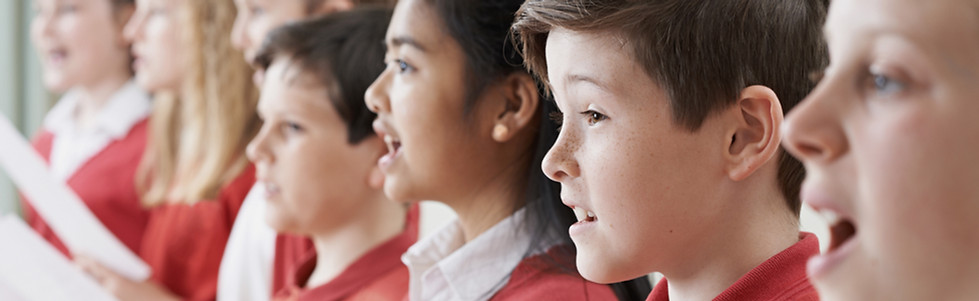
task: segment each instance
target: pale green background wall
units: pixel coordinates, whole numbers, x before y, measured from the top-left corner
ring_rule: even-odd
[[[25,135],[32,135],[39,127],[44,114],[53,102],[53,98],[44,91],[40,81],[40,69],[38,61],[29,40],[29,25],[32,14],[30,0],[0,0],[0,111],[12,121]],[[9,212],[19,210],[15,190],[4,172],[0,169],[0,212]],[[0,141],[1,152],[5,141]]]

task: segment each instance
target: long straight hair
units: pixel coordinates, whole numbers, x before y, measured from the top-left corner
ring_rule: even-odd
[[[523,59],[511,34],[510,27],[523,0],[427,0],[440,18],[447,32],[459,44],[466,55],[465,96],[465,109],[468,114],[474,108],[479,96],[490,83],[513,73],[526,72]],[[544,156],[557,139],[558,133],[557,125],[550,120],[550,115],[557,111],[556,104],[548,99],[543,90],[539,88],[538,127],[537,139],[533,148],[532,160],[528,168],[528,180],[524,206],[527,217],[525,226],[531,230],[531,241],[558,241],[566,245],[574,246],[567,229],[577,220],[572,211],[563,205],[560,199],[560,185],[547,178],[540,168]],[[644,276],[633,280],[609,285],[620,300],[644,300],[651,289],[648,278]],[[557,259],[544,257],[570,273],[576,271],[575,266],[565,266]],[[529,255],[536,251],[537,246],[531,244],[524,254]]]
[[[144,206],[153,207],[167,202],[192,203],[215,198],[223,186],[232,180],[249,165],[243,153],[247,144],[261,127],[256,111],[258,93],[250,77],[251,71],[240,52],[233,48],[228,38],[235,16],[235,8],[232,0],[182,1],[181,13],[183,30],[190,59],[189,68],[180,91],[158,93],[154,98],[147,149],[137,175],[137,184]]]

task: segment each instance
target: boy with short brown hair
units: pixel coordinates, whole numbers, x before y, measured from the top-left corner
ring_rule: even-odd
[[[578,266],[583,276],[598,283],[616,282],[659,270],[666,277],[650,295],[650,300],[704,300],[817,299],[805,273],[805,260],[819,251],[815,236],[798,232],[799,186],[805,170],[779,147],[782,117],[814,87],[806,75],[824,66],[827,60],[820,30],[827,9],[824,1],[741,0],[737,1],[630,1],[530,0],[519,13],[513,30],[522,42],[528,67],[548,84],[563,115],[561,135],[544,160],[544,173],[562,184],[562,200],[577,213],[580,221],[569,229],[578,249]]]

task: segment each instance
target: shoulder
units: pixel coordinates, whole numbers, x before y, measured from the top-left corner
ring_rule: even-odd
[[[494,296],[493,300],[617,300],[615,295],[609,286],[588,281],[581,277],[574,267],[574,257],[569,248],[559,247],[553,248],[546,253],[526,258],[513,270],[509,283]]]

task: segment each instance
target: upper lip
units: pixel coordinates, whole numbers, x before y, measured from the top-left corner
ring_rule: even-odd
[[[372,122],[372,127],[378,137],[388,145],[389,149],[393,152],[394,150],[393,141],[397,141],[400,145],[400,140],[395,133],[391,132],[391,127],[379,117]]]
[[[803,183],[800,195],[801,199],[813,209],[818,212],[827,210],[836,213],[841,218],[852,222],[852,216],[840,204],[834,201],[834,197],[827,195],[830,194],[829,190],[821,188],[821,186],[807,180]]]

